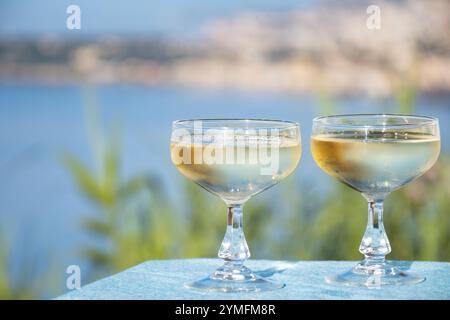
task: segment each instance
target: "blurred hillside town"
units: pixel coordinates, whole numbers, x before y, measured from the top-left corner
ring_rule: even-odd
[[[378,2],[381,12],[381,30],[369,30],[366,25],[367,17],[366,6],[316,6],[296,11],[269,13],[249,12],[208,22],[200,36],[193,39],[133,38],[107,37],[71,40],[55,37],[47,37],[37,40],[0,39],[0,82],[38,82],[52,84],[86,82],[99,84],[124,83],[151,85],[173,85],[218,88],[237,88],[247,90],[264,90],[294,92],[311,92],[322,90],[335,94],[366,94],[380,96],[390,95],[401,82],[410,81],[422,92],[439,93],[450,91],[450,39],[450,0],[411,0],[401,1]]]

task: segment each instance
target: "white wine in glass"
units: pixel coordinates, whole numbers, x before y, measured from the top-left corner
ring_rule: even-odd
[[[431,136],[402,133],[397,134],[384,132],[383,136],[375,135],[320,135],[312,137],[312,148],[313,156],[320,168],[330,175],[336,177],[346,184],[360,192],[379,193],[388,193],[406,184],[430,169],[440,154],[440,139]]]
[[[218,256],[224,260],[224,265],[208,277],[188,284],[189,288],[213,291],[230,292],[274,290],[284,287],[282,283],[258,276],[243,264],[251,256],[243,231],[243,206],[250,198],[275,185],[292,173],[298,165],[301,155],[301,143],[299,125],[293,122],[269,120],[225,119],[210,119],[206,120],[184,120],[174,122],[171,141],[171,160],[182,174],[205,189],[221,198],[227,204],[227,229]]]
[[[394,263],[385,260],[385,256],[392,251],[383,224],[383,201],[392,192],[414,180],[430,169],[438,159],[440,151],[440,140],[438,120],[429,117],[398,115],[339,115],[316,118],[313,122],[313,133],[311,139],[311,151],[316,162],[321,169],[362,194],[369,203],[369,214],[367,228],[360,246],[360,252],[365,256],[364,260],[347,273],[326,278],[328,282],[350,285],[376,286],[406,284],[412,284],[424,281],[424,277],[407,273],[396,267]]]
[[[296,140],[287,138],[283,139],[275,138],[269,140],[256,137],[248,138],[246,143],[244,138],[242,145],[237,146],[230,142],[222,144],[222,140],[218,143],[200,144],[193,143],[185,144],[171,144],[171,152],[173,161],[181,173],[207,190],[228,202],[242,202],[254,195],[282,180],[293,172],[297,165],[301,152],[300,144]],[[187,152],[192,160],[195,154],[205,154],[211,148],[224,155],[224,161],[217,161],[213,163],[198,163],[178,161],[174,161],[178,157],[183,160],[183,152]],[[272,148],[276,148],[278,153],[278,162],[276,170],[267,174],[260,174],[269,167],[258,155],[262,154],[270,158]],[[234,156],[234,161],[226,161],[226,155]]]

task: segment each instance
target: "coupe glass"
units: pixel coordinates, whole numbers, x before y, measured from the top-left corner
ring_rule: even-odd
[[[383,201],[389,194],[416,179],[430,169],[438,158],[440,151],[440,137],[438,120],[430,117],[405,115],[373,114],[339,115],[314,118],[311,146],[313,157],[321,169],[350,187],[360,192],[368,202],[368,223],[359,250],[364,255],[365,259],[348,272],[340,275],[326,278],[327,282],[358,286],[377,286],[421,283],[426,278],[408,273],[397,263],[386,261],[384,257],[392,251],[383,224]]]
[[[293,122],[268,120],[232,119],[203,119],[174,121],[171,140],[171,160],[183,175],[210,192],[220,197],[227,204],[227,229],[218,256],[224,260],[224,264],[212,274],[205,278],[187,285],[191,288],[213,291],[231,292],[272,290],[284,287],[284,284],[258,276],[243,264],[251,256],[243,231],[243,206],[250,198],[280,182],[294,171],[301,157],[301,146],[299,125]]]

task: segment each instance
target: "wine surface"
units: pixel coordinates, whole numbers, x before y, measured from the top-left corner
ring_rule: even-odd
[[[337,178],[354,189],[366,194],[385,194],[397,189],[418,177],[431,168],[438,158],[440,151],[440,140],[435,137],[403,132],[385,132],[377,135],[371,135],[344,133],[337,135],[320,135],[312,137],[311,146],[313,156],[318,166],[328,174]]]
[[[228,143],[216,144],[218,143],[202,144],[195,143],[189,144],[171,142],[171,157],[178,170],[185,176],[209,191],[216,194],[229,203],[240,203],[281,181],[295,170],[301,156],[301,145],[293,139],[279,138],[268,143],[267,138],[263,140],[257,137],[251,138],[246,137],[245,143],[239,145]]]

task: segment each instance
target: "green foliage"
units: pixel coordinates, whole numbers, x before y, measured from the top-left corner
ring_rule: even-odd
[[[414,112],[414,108],[416,97],[416,88],[414,84],[409,82],[407,82],[402,85],[399,88],[396,93],[395,99],[397,104],[399,113],[404,114],[413,114]]]
[[[84,255],[98,267],[102,266],[111,271],[117,271],[148,259],[155,259],[215,256],[225,228],[225,206],[220,200],[186,179],[182,188],[186,198],[182,210],[177,210],[163,194],[161,186],[154,177],[139,176],[123,182],[118,178],[108,180],[117,182],[117,187],[104,190],[100,181],[95,181],[95,175],[73,158],[66,161],[83,193],[103,211],[103,219],[87,219],[82,226],[89,232],[108,239],[113,249],[109,251],[97,248],[85,248]],[[246,232],[254,257],[280,259],[361,259],[357,249],[365,228],[367,216],[367,204],[360,194],[330,178],[331,191],[319,198],[308,192],[308,187],[298,185],[292,176],[274,191],[270,191],[279,201],[262,195],[248,202],[245,208]],[[391,258],[404,259],[450,260],[450,251],[448,247],[450,242],[449,191],[447,183],[450,177],[450,162],[443,156],[436,166],[418,181],[394,193],[386,202],[386,227],[394,250]],[[110,172],[115,178],[120,176],[118,172]],[[146,196],[143,203],[140,199],[143,192]],[[76,175],[85,175],[88,171],[88,177],[80,177]]]
[[[450,191],[448,184],[450,177],[450,162],[447,156],[441,156],[440,160],[431,170],[418,180],[395,192],[386,199],[385,206],[385,225],[393,250],[389,259],[412,260],[450,261],[450,217],[448,213],[450,209]],[[290,252],[287,256],[299,259],[353,260],[362,259],[358,249],[367,221],[367,203],[359,193],[344,185],[334,181],[330,178],[333,188],[322,201],[312,200],[315,204],[315,209],[302,208],[297,217],[298,222],[291,223],[291,238],[285,244]],[[307,226],[302,228],[302,224]]]
[[[10,259],[12,258],[12,254],[8,249],[10,246],[5,245],[6,241],[0,241],[0,300],[8,300],[31,299],[39,297],[40,291],[40,287],[45,283],[51,287],[54,283],[54,281],[50,281],[47,274],[36,274],[34,267],[33,261],[30,261],[26,264],[21,266],[18,272],[18,276],[14,278],[17,281],[13,281],[13,277],[8,266],[10,265]]]
[[[420,63],[413,63],[410,68],[409,72],[406,74],[401,74],[396,80],[393,84],[394,88],[394,95],[396,104],[396,108],[400,114],[413,114],[414,112],[416,99],[417,95],[417,91],[420,75]]]
[[[336,109],[336,102],[330,94],[324,90],[320,88],[314,93],[314,95],[317,103],[317,107],[320,115],[328,115],[333,114]]]
[[[8,299],[13,296],[12,291],[10,287],[9,279],[7,271],[7,262],[5,248],[2,246],[0,246],[0,298],[3,299]]]
[[[450,218],[449,214],[450,208],[450,191],[448,184],[450,177],[450,162],[448,157],[442,155],[441,158],[432,170],[431,170],[418,180],[406,187],[392,194],[386,201],[386,210],[385,218],[387,231],[394,249],[392,256],[397,259],[408,259],[427,260],[450,261]]]
[[[168,201],[162,190],[160,182],[154,177],[146,175],[140,175],[127,180],[121,179],[119,169],[121,163],[117,146],[108,142],[106,150],[101,158],[100,174],[98,175],[74,156],[67,153],[64,157],[64,162],[72,174],[80,190],[98,209],[100,216],[85,218],[82,222],[83,229],[107,243],[105,247],[86,246],[82,250],[82,254],[87,257],[97,270],[109,272],[123,269],[148,259],[159,259],[173,256],[176,244],[173,237],[179,241],[176,230],[178,226]]]

